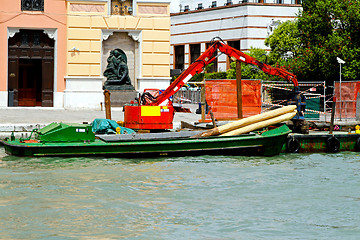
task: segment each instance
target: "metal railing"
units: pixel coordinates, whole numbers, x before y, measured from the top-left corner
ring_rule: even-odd
[[[326,115],[324,109],[326,109],[325,103],[326,105],[325,97],[326,89],[325,82],[299,82],[300,93],[304,95],[307,99],[306,110],[304,114],[305,118],[309,120],[318,120],[326,118]],[[292,83],[288,83],[281,81],[262,81],[262,111],[275,106],[286,105],[288,101],[293,98],[293,90],[294,86]]]
[[[307,103],[305,115],[306,119],[311,120],[330,121],[332,108],[333,94],[326,95],[326,92],[333,92],[331,91],[327,91],[329,87],[325,86],[325,82],[319,82],[300,82],[299,85],[301,93],[305,95],[307,99]],[[293,88],[293,84],[284,82],[262,81],[261,91],[262,111],[275,106],[284,105],[287,99],[291,96]],[[356,120],[356,115],[360,115],[360,98],[358,99],[359,103],[355,102],[357,98],[351,99],[337,99],[335,120],[346,121],[351,121]],[[201,87],[193,87],[188,89],[184,88],[178,91],[173,97],[173,101],[176,103],[184,103],[199,104],[201,101]]]
[[[173,95],[173,102],[176,103],[190,103],[197,104],[201,102],[201,88],[192,88],[190,89],[182,89]]]

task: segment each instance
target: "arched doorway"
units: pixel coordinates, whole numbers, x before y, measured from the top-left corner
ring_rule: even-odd
[[[53,105],[54,68],[54,40],[50,39],[42,30],[21,30],[8,40],[8,95],[9,97],[8,106],[35,106],[52,107]]]

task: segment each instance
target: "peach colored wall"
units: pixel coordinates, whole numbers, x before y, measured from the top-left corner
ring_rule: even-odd
[[[21,0],[1,0],[0,23],[0,91],[7,91],[7,86],[8,78],[7,74],[8,70],[7,57],[8,45],[7,32],[7,28],[35,29],[57,29],[57,52],[54,54],[57,55],[57,64],[56,68],[57,74],[57,92],[63,92],[65,88],[64,76],[66,75],[66,0],[44,0],[44,12],[36,11],[21,11]]]

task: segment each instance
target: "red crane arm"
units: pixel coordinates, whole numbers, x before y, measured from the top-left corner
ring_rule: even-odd
[[[298,82],[296,76],[292,74],[281,68],[274,68],[267,64],[263,63],[248,55],[227,45],[219,40],[213,44],[193,63],[161,94],[152,102],[148,105],[154,106],[158,106],[174,94],[191,79],[194,75],[203,71],[204,67],[211,63],[215,59],[214,54],[218,50],[229,56],[247,64],[251,64],[258,67],[267,74],[281,77],[294,84],[295,91],[298,91]]]
[[[173,81],[169,87],[163,92],[149,105],[153,106],[157,106],[173,95],[192,78],[195,74],[200,73],[203,71],[204,67],[208,65],[210,63],[216,58],[211,56],[215,53],[217,49],[217,45],[214,44],[206,50],[202,55],[183,72],[182,73],[177,79]]]
[[[216,41],[218,42],[214,43],[218,45],[218,49],[225,54],[247,64],[251,64],[256,66],[260,68],[263,72],[267,74],[281,77],[288,81],[293,83],[297,89],[298,85],[297,77],[293,74],[281,68],[275,68],[267,64],[261,62],[250,56],[219,41]]]

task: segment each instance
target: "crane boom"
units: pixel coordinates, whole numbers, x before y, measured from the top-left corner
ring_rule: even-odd
[[[299,92],[298,82],[295,75],[281,68],[276,68],[269,65],[261,62],[250,56],[236,49],[235,49],[219,40],[217,40],[201,55],[199,56],[197,60],[188,67],[176,80],[172,82],[170,86],[151,102],[148,104],[151,106],[159,106],[166,100],[177,92],[183,86],[196,74],[202,72],[205,67],[213,61],[216,57],[212,57],[216,52],[218,50],[230,57],[234,59],[238,60],[246,64],[251,64],[256,66],[261,69],[264,73],[275,76],[281,77],[290,82],[294,83],[294,89],[295,93]]]
[[[294,84],[294,95],[291,103],[297,105],[297,113],[293,120],[303,120],[304,118],[302,112],[305,111],[305,97],[300,94],[298,83],[296,76],[281,68],[276,68],[261,62],[250,56],[225,44],[222,40],[217,40],[202,54],[198,57],[196,61],[189,66],[185,71],[181,73],[179,77],[171,83],[169,87],[160,94],[159,93],[160,91],[155,89],[158,95],[152,94],[150,92],[146,91],[141,95],[137,104],[124,106],[124,121],[125,127],[137,129],[171,129],[173,126],[174,108],[171,101],[168,101],[169,98],[179,91],[181,87],[185,85],[195,74],[202,72],[207,65],[214,61],[217,56],[213,56],[219,51],[234,59],[247,64],[255,65],[267,74],[281,77]]]

